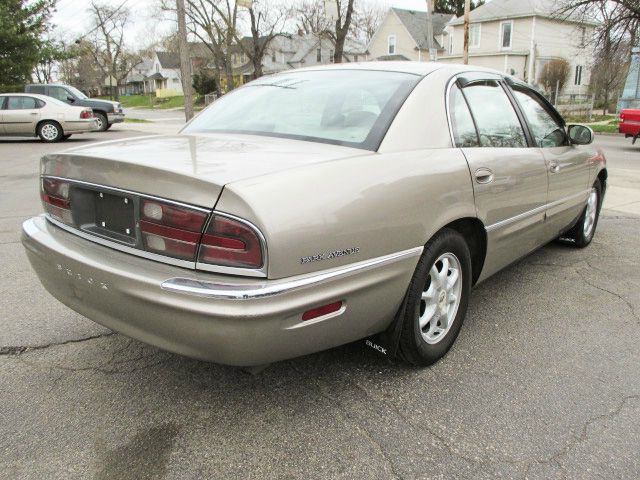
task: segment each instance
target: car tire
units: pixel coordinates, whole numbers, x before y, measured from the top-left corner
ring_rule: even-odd
[[[461,234],[451,229],[443,229],[426,244],[413,276],[406,299],[402,329],[400,336],[400,353],[405,360],[416,366],[427,366],[433,364],[444,356],[453,344],[460,330],[466,314],[472,283],[472,265],[469,247]]]
[[[94,112],[94,116],[97,122],[97,127],[98,125],[97,131],[105,131],[107,130],[109,125],[108,122],[107,116],[105,114],[98,112]]]
[[[64,141],[68,140],[72,135],[73,134],[66,134],[64,135],[63,135],[61,140]]]
[[[60,124],[54,121],[48,121],[48,120],[40,123],[37,128],[37,134],[41,141],[48,143],[52,143],[60,141],[63,138],[64,134],[63,130]]]
[[[578,248],[583,248],[589,245],[594,237],[599,218],[602,199],[602,187],[600,181],[596,180],[592,187],[588,197],[587,202],[577,223],[566,233],[560,236],[561,239],[568,239],[572,245]]]

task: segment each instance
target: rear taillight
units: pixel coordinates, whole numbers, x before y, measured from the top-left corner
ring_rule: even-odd
[[[254,228],[242,221],[214,214],[208,228],[202,237],[198,261],[204,263],[231,267],[248,268],[261,268],[264,261],[263,257],[262,242]]]
[[[73,223],[71,212],[70,193],[70,183],[56,179],[47,178],[43,178],[41,182],[41,196],[44,210],[52,217],[66,224],[72,225]]]
[[[144,249],[147,251],[186,260],[194,261],[205,222],[208,214],[197,210],[153,200],[144,199],[141,203],[140,220],[140,227]]]
[[[91,110],[83,110],[80,115],[80,119],[89,119],[93,118],[93,114]]]

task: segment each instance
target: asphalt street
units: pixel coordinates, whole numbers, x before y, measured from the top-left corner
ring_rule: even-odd
[[[28,263],[19,240],[20,222],[41,212],[38,194],[38,160],[42,154],[91,142],[137,135],[133,123],[106,132],[74,137],[65,144],[45,145],[33,140],[0,140],[0,252],[4,274],[0,278],[0,478],[190,479],[209,478],[367,479],[462,478],[640,478],[640,198],[640,146],[616,136],[597,137],[609,160],[611,186],[593,244],[582,251],[552,243],[475,288],[462,332],[450,353],[432,368],[418,369],[385,360],[360,342],[273,365],[257,375],[170,354],[106,330],[59,304],[43,290]]]

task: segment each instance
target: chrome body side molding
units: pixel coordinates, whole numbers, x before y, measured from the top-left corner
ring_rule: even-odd
[[[334,280],[344,278],[393,263],[403,259],[418,256],[422,253],[424,247],[420,246],[415,248],[337,268],[295,278],[249,285],[213,282],[197,280],[188,278],[173,278],[165,281],[160,285],[164,289],[173,292],[216,299],[243,300],[248,300],[274,296],[301,289],[313,287]]]

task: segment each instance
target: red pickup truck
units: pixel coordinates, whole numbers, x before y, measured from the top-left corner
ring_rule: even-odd
[[[636,140],[640,137],[640,109],[623,109],[620,113],[619,133],[625,134],[625,138],[633,137],[632,144],[635,144]]]

